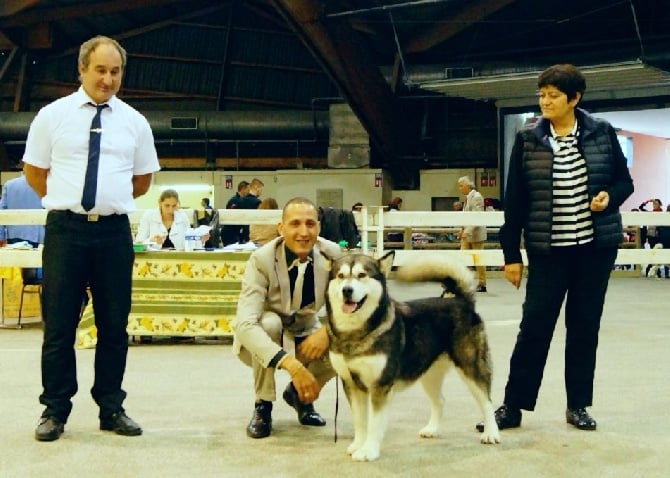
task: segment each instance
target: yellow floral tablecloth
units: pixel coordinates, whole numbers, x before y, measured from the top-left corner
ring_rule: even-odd
[[[21,267],[0,267],[0,280],[2,280],[3,308],[4,318],[17,318],[18,316],[22,284]],[[39,294],[25,294],[22,315],[24,317],[39,317],[41,314]]]
[[[230,324],[235,315],[242,276],[250,252],[201,251],[189,252],[172,251],[136,252],[133,270],[132,304],[127,329],[130,336],[225,336],[233,334]],[[77,348],[95,347],[97,340],[97,330],[94,324],[94,306],[90,302],[85,310],[77,332]]]

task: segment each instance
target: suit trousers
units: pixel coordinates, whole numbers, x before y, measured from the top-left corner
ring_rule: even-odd
[[[54,416],[66,423],[72,407],[71,398],[78,391],[75,354],[73,346],[85,288],[90,286],[98,335],[94,366],[95,372],[94,383],[91,392],[100,409],[99,418],[107,418],[121,410],[126,394],[121,387],[126,364],[128,337],[126,330],[131,301],[131,285],[134,256],[130,226],[127,215],[101,216],[98,222],[89,222],[86,215],[75,214],[68,211],[50,211],[47,216],[43,262],[43,284],[42,301],[44,328],[41,362],[43,391],[39,400],[46,408],[42,416]]]
[[[600,322],[609,279],[617,253],[617,248],[597,248],[590,244],[581,246],[552,248],[548,255],[528,254],[528,274],[525,299],[517,341],[510,362],[510,370],[505,392],[505,404],[515,408],[534,410],[552,337],[564,299],[566,336],[564,359],[564,376],[568,408],[575,409],[592,405],[593,387]]]
[[[255,401],[263,400],[272,402],[276,400],[275,368],[269,367],[265,367],[252,357],[251,353],[242,346],[239,354],[240,360],[247,365],[252,367],[253,372],[254,384]],[[327,352],[320,358],[310,362],[304,357],[300,355],[296,346],[295,357],[312,373],[321,388],[336,374],[330,362]],[[283,327],[281,319],[279,315],[271,311],[267,311],[263,313],[261,320],[261,325],[275,343],[282,345],[282,337]],[[298,343],[301,338],[296,338]]]
[[[461,243],[461,250],[480,250],[484,249],[484,241],[470,242],[462,238]],[[477,275],[478,285],[486,286],[486,266],[477,266],[475,267]]]

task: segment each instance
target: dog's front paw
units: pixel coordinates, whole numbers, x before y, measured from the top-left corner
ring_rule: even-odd
[[[360,449],[363,444],[362,440],[357,440],[355,439],[347,448],[347,453],[348,455],[352,455],[359,449]]]
[[[352,459],[355,461],[374,461],[378,459],[380,455],[380,449],[378,445],[365,444],[364,446],[356,450],[352,455]]]
[[[489,434],[486,430],[481,434],[480,441],[483,444],[496,444],[500,443],[500,435],[498,429],[496,428],[497,429],[491,431]]]
[[[438,434],[437,427],[431,425],[427,425],[421,429],[419,433],[419,436],[423,438],[434,438],[438,436]]]

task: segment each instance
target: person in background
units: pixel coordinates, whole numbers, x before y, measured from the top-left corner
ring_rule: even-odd
[[[238,224],[224,224],[221,228],[221,239],[223,246],[241,242],[241,232],[242,226]],[[248,182],[243,180],[238,183],[237,192],[226,202],[226,209],[237,209],[242,198],[248,194],[250,186]]]
[[[214,213],[214,209],[210,204],[209,198],[202,198],[200,203],[201,209],[196,210],[196,220],[198,225],[209,225],[212,219]]]
[[[651,225],[649,226],[645,226],[645,239],[651,249],[655,248],[660,242],[658,235],[658,227]],[[649,212],[646,208],[647,204],[652,204],[652,212],[662,212],[662,201],[657,198],[655,199],[649,199],[643,202],[639,207],[640,211]],[[655,271],[660,276],[660,268],[652,266],[654,264],[647,264],[645,271],[645,276],[650,277],[650,272],[654,267]]]
[[[390,203],[389,202],[388,209],[390,211],[397,211],[401,209],[403,201],[402,198],[398,197],[394,197]]]
[[[479,211],[485,211],[484,197],[474,188],[474,182],[467,176],[461,176],[457,182],[457,186],[461,194],[465,196],[462,210],[466,212]],[[487,237],[486,226],[467,226],[462,228],[459,235],[461,243],[461,250],[482,250]],[[477,277],[478,281],[477,292],[487,292],[486,271],[486,266],[476,266]]]
[[[183,250],[186,232],[191,226],[188,217],[185,212],[179,209],[180,204],[177,191],[170,189],[166,189],[160,193],[158,201],[158,208],[151,209],[146,211],[141,218],[138,227],[138,231],[135,238],[135,242],[139,243],[152,242],[156,243],[162,249],[172,249]]]
[[[260,246],[273,239],[279,236],[278,225],[274,224],[267,225],[263,224],[250,225],[250,241],[251,241]],[[269,197],[262,200],[257,209],[268,209],[275,210],[280,209],[277,202],[273,197]]]
[[[318,208],[306,198],[292,198],[283,208],[281,221],[278,226],[280,235],[252,253],[245,267],[233,329],[234,337],[233,350],[246,365],[252,367],[255,399],[254,412],[246,430],[249,437],[258,439],[269,436],[272,429],[271,413],[276,396],[275,369],[284,369],[290,375],[291,381],[283,393],[284,400],[297,411],[299,423],[309,426],[324,426],[326,422],[314,409],[313,404],[325,383],[335,375],[327,355],[329,340],[325,329],[317,317],[317,312],[324,304],[331,259],[341,256],[339,245],[319,236]]]
[[[524,267],[520,247],[522,232],[528,259],[528,273],[521,322],[510,364],[503,405],[496,410],[495,417],[500,429],[520,427],[522,418],[521,410],[534,410],[554,329],[564,301],[566,334],[564,376],[567,399],[565,421],[579,430],[596,430],[596,421],[586,410],[592,403],[599,328],[609,279],[623,234],[620,206],[633,193],[633,183],[614,128],[607,122],[577,108],[587,84],[582,73],[572,64],[553,65],[539,74],[538,81],[538,97],[542,118],[518,132],[510,157],[504,208],[504,222],[499,234],[505,262],[504,276],[516,289],[520,287]]]
[[[391,201],[388,206],[388,212],[393,212],[398,211],[401,209],[403,201],[401,197],[394,197]],[[404,241],[403,232],[389,232],[387,235],[386,240],[390,242],[402,243]]]
[[[99,428],[126,436],[141,435],[142,428],[127,415],[123,406],[126,392],[121,388],[126,365],[128,342],[127,326],[131,303],[132,273],[134,254],[128,213],[136,209],[134,199],[147,193],[154,173],[160,169],[153,136],[149,123],[141,114],[117,97],[126,65],[126,52],[118,42],[108,37],[97,36],[81,44],[78,59],[78,70],[81,87],[76,91],[41,108],[30,125],[23,158],[26,180],[41,198],[47,214],[43,255],[43,277],[42,298],[43,338],[41,362],[43,391],[38,399],[45,407],[35,432],[38,441],[56,441],[62,434],[72,408],[72,398],[77,392],[76,356],[73,350],[83,295],[88,284],[92,296],[98,342],[95,352],[95,376],[91,393],[99,409]]]
[[[28,184],[23,173],[18,177],[7,181],[2,190],[2,195],[0,199],[0,209],[42,209],[41,199],[36,193]],[[43,225],[12,225],[10,226],[0,225],[0,247],[5,245],[23,241],[27,242],[34,247],[44,243],[44,237],[45,229]]]
[[[454,201],[452,205],[453,211],[462,211],[463,209],[463,203],[460,201]]]
[[[260,196],[262,195],[264,184],[259,178],[253,178],[249,186],[249,192],[245,196],[241,198],[238,204],[238,209],[257,209],[261,202]],[[245,243],[249,241],[249,225],[242,225],[240,235],[240,243]]]

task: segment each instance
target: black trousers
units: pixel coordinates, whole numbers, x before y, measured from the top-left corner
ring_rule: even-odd
[[[593,386],[600,322],[609,279],[617,252],[616,248],[598,249],[591,245],[553,248],[550,255],[528,255],[528,276],[522,318],[516,343],[510,362],[510,371],[505,391],[505,404],[516,408],[534,410],[553,333],[563,302],[566,297],[565,312],[566,337],[564,374],[568,408],[580,408],[592,405]]]
[[[44,329],[41,363],[43,392],[38,399],[46,407],[42,416],[54,416],[66,423],[72,407],[71,398],[77,391],[76,362],[74,348],[75,337],[85,286],[90,285],[98,336],[95,358],[95,377],[91,393],[100,409],[100,418],[106,418],[121,410],[126,394],[121,388],[126,362],[128,339],[126,330],[131,301],[131,285],[134,256],[129,220],[126,215],[101,216],[99,222],[89,222],[85,216],[63,211],[50,211],[47,216],[43,257],[43,273],[42,310]]]

